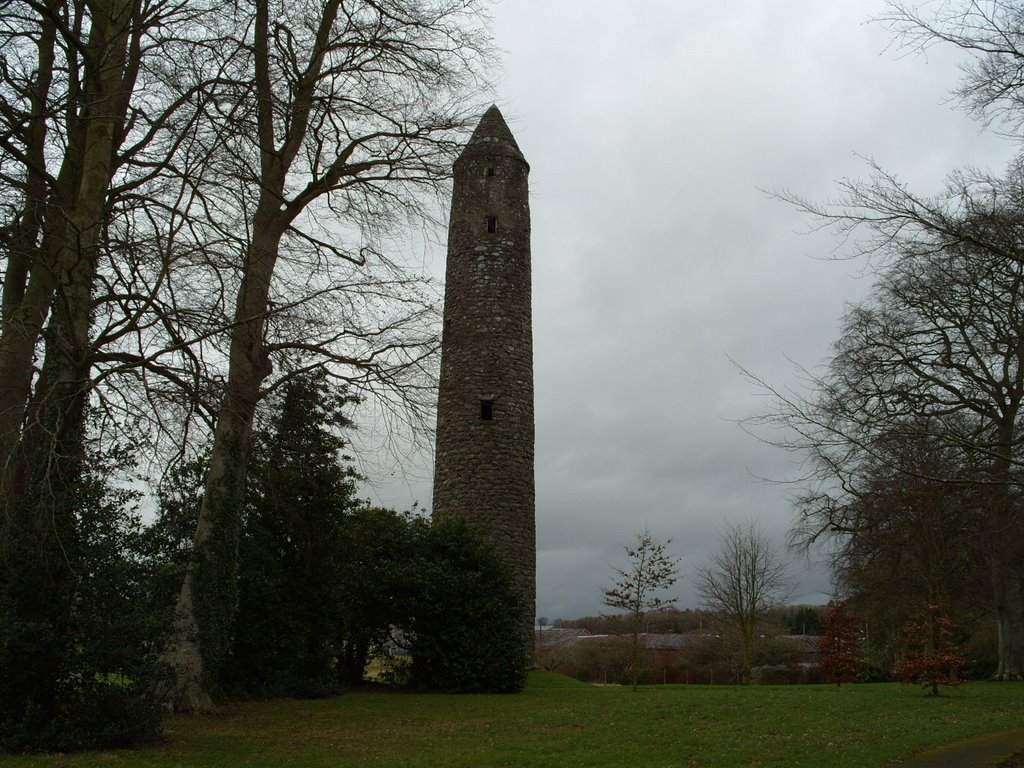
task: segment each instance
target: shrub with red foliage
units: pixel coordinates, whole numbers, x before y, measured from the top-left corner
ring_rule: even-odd
[[[833,606],[823,620],[822,632],[817,644],[819,656],[819,670],[826,679],[839,685],[844,682],[855,682],[865,667],[866,661],[863,644],[863,637],[859,617],[847,607],[846,602],[840,602]]]
[[[933,695],[939,695],[939,686],[955,686],[966,682],[963,676],[967,661],[960,653],[956,639],[956,626],[943,612],[939,606],[930,603],[924,610],[912,615],[900,630],[900,644],[904,650],[904,658],[894,666],[894,674],[901,682],[922,684]]]

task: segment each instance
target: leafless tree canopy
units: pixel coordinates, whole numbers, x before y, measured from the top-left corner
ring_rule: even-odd
[[[256,407],[281,358],[324,367],[333,374],[399,401],[422,419],[431,388],[429,355],[437,348],[433,306],[412,277],[373,245],[408,218],[423,219],[428,211],[424,197],[446,179],[462,132],[474,111],[467,108],[488,58],[487,40],[474,24],[479,4],[450,0],[329,0],[325,3],[258,1],[235,24],[240,53],[224,67],[237,85],[224,98],[230,109],[221,136],[222,177],[237,180],[241,194],[226,186],[222,206],[244,224],[244,235],[236,236],[239,275],[226,348],[226,372],[195,540],[193,567],[186,576],[176,608],[175,635],[166,657],[177,678],[169,697],[178,708],[193,711],[211,708],[209,693],[229,639],[240,503]]]
[[[716,614],[725,625],[736,632],[741,642],[744,682],[749,684],[752,659],[752,644],[760,624],[772,609],[784,603],[789,594],[788,565],[766,533],[753,521],[728,524],[720,535],[718,550],[710,557],[710,564],[697,570],[697,588],[707,609]]]
[[[839,234],[852,256],[864,258],[876,274],[872,292],[866,299],[848,308],[824,374],[805,373],[807,393],[782,392],[769,386],[775,407],[750,423],[752,427],[772,427],[768,440],[805,455],[796,538],[805,545],[829,536],[838,537],[839,549],[880,526],[879,510],[894,511],[900,487],[915,482],[956,494],[976,512],[969,517],[975,538],[983,538],[993,578],[994,603],[1001,629],[1001,678],[1021,675],[1024,629],[1016,582],[1021,554],[1011,544],[1019,540],[1022,451],[1021,407],[1024,395],[1024,177],[1019,159],[1000,177],[976,171],[952,173],[942,193],[923,198],[873,164],[869,180],[843,182],[841,198],[818,205],[787,195],[781,196]],[[923,589],[935,588],[934,578]]]
[[[1021,126],[1024,78],[1019,62],[1024,56],[1024,7],[1014,0],[944,0],[938,3],[905,2],[901,0],[891,0],[888,11],[877,18],[893,32],[897,41],[910,50],[925,50],[934,45],[952,45],[964,50],[970,57],[963,67],[963,78],[953,92],[968,111],[986,122],[997,121],[1005,123],[1010,130],[1018,131]]]
[[[868,182],[845,182],[843,197],[823,205],[783,196],[856,245],[852,254],[867,258],[877,271],[874,289],[867,299],[848,308],[824,374],[803,371],[811,397],[770,388],[778,409],[753,421],[752,425],[779,427],[779,445],[810,450],[809,477],[822,471],[831,480],[850,477],[859,461],[898,462],[901,453],[891,448],[898,435],[913,439],[931,437],[961,451],[972,483],[984,480],[974,471],[980,462],[1000,460],[1015,468],[1020,461],[1016,420],[1024,390],[1024,353],[1018,343],[1024,317],[1024,262],[1021,167],[1015,163],[1005,177],[953,173],[943,194],[921,199],[876,166]],[[906,466],[907,472],[922,473],[926,468]]]
[[[216,661],[230,630],[237,518],[253,421],[261,398],[289,375],[320,366],[414,430],[428,425],[438,328],[435,290],[403,258],[403,242],[411,228],[430,228],[456,151],[479,106],[492,55],[484,0],[253,0],[239,4],[164,0],[0,0],[0,253],[4,262],[0,321],[0,489],[4,499],[3,536],[25,529],[59,517],[58,538],[74,525],[68,501],[77,463],[91,438],[128,440],[157,465],[212,438],[212,450],[193,562],[179,606],[182,645],[202,641],[210,653],[174,661],[198,710],[209,702],[202,687],[215,683]],[[202,621],[193,610],[196,596],[206,601]],[[188,581],[209,566],[197,585]]]

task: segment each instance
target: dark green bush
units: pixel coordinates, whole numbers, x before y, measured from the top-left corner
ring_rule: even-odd
[[[416,600],[411,606],[407,628],[412,639],[410,681],[415,688],[458,693],[482,692],[505,693],[520,691],[525,685],[526,671],[532,640],[524,621],[525,606],[511,573],[497,553],[464,524],[446,521],[428,526],[422,530],[423,544],[417,563]]]
[[[110,449],[81,463],[71,486],[54,498],[65,506],[48,511],[41,502],[20,501],[6,512],[6,546],[0,559],[0,749],[7,751],[67,751],[90,748],[127,746],[156,737],[162,716],[147,695],[157,681],[156,650],[159,646],[158,630],[145,609],[143,590],[147,569],[140,551],[141,523],[136,509],[137,495],[111,483],[109,478],[131,465],[129,453]],[[38,526],[40,515],[60,512],[62,526]]]
[[[30,699],[20,718],[10,720],[0,725],[0,744],[4,751],[16,753],[37,751],[68,752],[87,750],[126,748],[153,741],[161,734],[163,713],[151,698],[132,686],[107,682],[92,684],[60,696],[61,706],[55,716],[44,716]]]
[[[255,433],[239,544],[238,611],[233,620],[231,651],[220,666],[219,693],[233,698],[310,697],[328,695],[361,683],[370,654],[386,653],[393,637],[409,647],[410,656],[394,665],[393,681],[401,680],[422,689],[445,691],[517,691],[524,686],[526,665],[532,642],[520,595],[500,557],[464,525],[452,522],[436,524],[421,516],[371,507],[355,498],[356,475],[344,453],[345,441],[337,429],[350,427],[343,413],[350,401],[343,390],[332,389],[321,373],[294,378],[266,403],[269,428]],[[201,464],[182,469],[162,491],[160,517],[149,533],[156,568],[155,595],[179,583],[186,565],[203,469]]]

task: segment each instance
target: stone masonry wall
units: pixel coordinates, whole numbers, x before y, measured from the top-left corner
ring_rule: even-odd
[[[456,515],[485,531],[516,572],[528,606],[528,619],[531,623],[535,601],[535,538],[534,433],[529,194],[528,186],[529,167],[496,106],[489,109],[455,165],[453,196],[449,230],[434,484],[433,515]]]

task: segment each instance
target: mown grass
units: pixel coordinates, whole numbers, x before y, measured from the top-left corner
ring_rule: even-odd
[[[277,701],[231,706],[216,718],[175,717],[169,721],[164,744],[145,749],[84,755],[0,757],[0,768],[96,768],[100,766],[228,768],[335,768],[343,766],[430,768],[520,766],[664,767],[669,766],[882,766],[926,749],[976,735],[1024,726],[1024,684],[973,683],[931,699],[918,688],[889,685],[760,687],[650,686],[633,693],[629,688],[587,686],[550,675],[534,675],[524,694],[507,696],[448,696],[374,692],[315,701]]]

